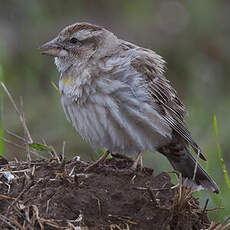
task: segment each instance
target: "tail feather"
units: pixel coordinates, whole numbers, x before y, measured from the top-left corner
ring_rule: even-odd
[[[207,190],[211,192],[218,193],[219,193],[219,189],[217,185],[214,181],[206,172],[201,166],[198,162],[197,167],[196,175],[193,181],[195,167],[196,163],[196,159],[191,155],[186,147],[185,148],[178,153],[178,151],[176,154],[172,152],[171,153],[164,154],[168,159],[171,164],[175,170],[179,171],[182,175],[182,177],[185,182],[187,187],[192,187],[190,188],[194,191],[202,190]]]

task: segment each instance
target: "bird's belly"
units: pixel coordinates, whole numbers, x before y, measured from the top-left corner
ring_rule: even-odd
[[[82,137],[95,149],[99,147],[104,147],[113,152],[124,153],[124,154],[137,153],[141,151],[154,151],[158,147],[170,142],[171,136],[171,129],[165,122],[154,108],[146,103],[140,103],[139,101],[133,102],[120,103],[112,97],[108,96],[96,95],[87,102],[88,103],[80,104],[68,101],[65,97],[62,97],[62,104],[67,118],[73,125]]]

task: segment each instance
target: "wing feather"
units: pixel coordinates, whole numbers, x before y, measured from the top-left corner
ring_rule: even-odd
[[[154,52],[149,50],[144,49],[135,47],[136,57],[132,61],[132,65],[136,71],[142,74],[146,77],[146,85],[149,92],[154,102],[154,103],[158,104],[161,113],[165,120],[171,128],[185,140],[193,149],[195,153],[199,154],[201,159],[206,160],[205,156],[201,152],[200,148],[197,144],[193,139],[189,131],[186,127],[186,125],[184,121],[184,117],[186,113],[186,109],[183,103],[178,97],[175,89],[170,85],[170,81],[163,76],[164,72],[164,62],[161,57]]]

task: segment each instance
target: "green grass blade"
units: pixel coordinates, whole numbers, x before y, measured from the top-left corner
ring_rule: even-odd
[[[60,92],[58,86],[53,82],[51,82],[51,84],[60,95]]]
[[[4,103],[4,93],[2,87],[0,87],[0,137],[4,138],[5,135],[4,130],[4,119],[3,115]],[[3,155],[4,153],[4,142],[1,138],[0,143],[0,155]],[[1,65],[0,66],[0,82],[3,82],[4,78],[3,77],[3,71]]]
[[[33,149],[43,152],[45,151],[52,152],[52,148],[48,146],[38,143],[32,142],[34,143],[29,144],[29,147],[33,148]]]
[[[229,190],[230,190],[230,182],[229,177],[227,172],[225,163],[223,157],[223,155],[220,145],[218,131],[218,125],[216,116],[215,114],[213,119],[214,125],[214,127],[216,139],[217,147],[218,154],[220,159],[222,168],[224,175],[226,184]]]

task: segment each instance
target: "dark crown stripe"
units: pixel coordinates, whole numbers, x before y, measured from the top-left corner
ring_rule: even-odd
[[[67,35],[72,34],[78,31],[84,30],[88,30],[95,31],[100,30],[103,28],[92,24],[84,23],[77,23],[72,25],[71,25],[66,28],[60,32],[60,35],[66,36]]]

